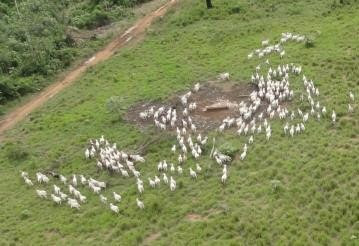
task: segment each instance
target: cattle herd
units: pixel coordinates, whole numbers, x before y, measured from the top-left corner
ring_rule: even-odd
[[[306,123],[311,119],[320,120],[329,118],[334,125],[337,120],[335,109],[329,109],[319,101],[320,93],[313,80],[304,75],[301,65],[292,63],[273,66],[267,56],[278,54],[281,59],[286,56],[284,45],[288,42],[306,42],[306,36],[284,32],[277,43],[271,45],[269,40],[262,41],[262,47],[248,54],[248,59],[259,59],[260,63],[256,66],[250,80],[257,85],[255,90],[251,93],[248,98],[237,103],[235,111],[239,112],[239,117],[226,117],[216,130],[221,133],[230,128],[235,128],[238,136],[246,139],[239,155],[240,161],[245,161],[248,150],[258,135],[264,134],[266,141],[270,141],[272,134],[271,121],[278,117],[283,124],[283,133],[291,138],[299,135],[306,130]],[[207,147],[210,157],[222,170],[220,181],[225,184],[229,176],[229,168],[232,158],[222,153],[216,147],[214,138],[209,148],[208,137],[204,135],[192,116],[193,111],[197,108],[197,104],[191,96],[201,90],[201,86],[198,82],[193,88],[178,98],[182,107],[179,113],[175,105],[169,106],[149,107],[139,114],[139,118],[143,121],[153,121],[154,126],[162,131],[176,131],[176,141],[170,148],[174,161],[160,160],[153,166],[153,170],[156,175],[151,176],[141,173],[141,165],[150,165],[141,155],[127,153],[117,147],[116,143],[111,143],[102,136],[98,139],[91,139],[84,153],[86,159],[94,162],[94,166],[101,170],[105,170],[117,174],[123,178],[133,179],[139,195],[134,202],[139,209],[144,209],[146,204],[138,198],[145,190],[145,182],[149,189],[155,189],[162,185],[167,186],[171,192],[176,192],[176,176],[187,175],[195,181],[201,173],[203,169],[198,162]],[[41,199],[47,199],[49,194],[52,201],[60,206],[65,201],[71,208],[80,209],[81,205],[87,201],[86,196],[81,193],[80,189],[88,189],[95,195],[99,196],[99,201],[106,205],[112,212],[119,213],[119,208],[122,197],[119,193],[113,192],[111,197],[104,196],[101,192],[106,189],[106,182],[82,175],[74,174],[70,177],[52,173],[51,178],[40,172],[36,172],[36,179],[39,187],[35,192]],[[348,113],[353,113],[355,106],[355,98],[353,92],[348,92]],[[302,91],[292,89],[293,77],[302,81]],[[22,177],[28,186],[35,186],[27,172],[21,172]],[[229,72],[218,75],[221,80],[230,80]],[[189,158],[193,159],[195,164],[186,163]],[[297,96],[298,100],[296,104],[292,103]]]

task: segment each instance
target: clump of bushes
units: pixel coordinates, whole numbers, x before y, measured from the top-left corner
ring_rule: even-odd
[[[118,120],[122,120],[122,116],[121,116],[123,112],[128,108],[124,107],[124,98],[116,96],[113,96],[109,98],[106,103],[106,107],[109,113],[114,114],[117,118],[118,116]]]
[[[7,143],[5,147],[6,151],[6,155],[9,160],[16,161],[20,161],[25,160],[28,156],[29,155],[27,151],[18,143]]]
[[[109,24],[110,23],[112,19],[109,13],[100,9],[97,9],[91,13],[86,13],[83,15],[76,18],[75,18],[73,22],[75,26],[79,28],[92,29]]]
[[[234,147],[237,145],[233,144],[229,143],[230,142],[226,142],[224,143],[218,147],[218,150],[222,153],[231,157],[232,159],[238,151],[239,150],[238,147]]]

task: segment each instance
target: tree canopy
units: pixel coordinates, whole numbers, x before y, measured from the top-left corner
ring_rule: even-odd
[[[108,24],[113,21],[127,16],[130,14],[126,7],[130,7],[148,0],[61,0],[57,1],[37,0],[4,0],[0,2],[0,104],[4,102],[40,88],[44,83],[45,79],[70,65],[78,53],[79,46],[74,42],[70,31],[74,29],[91,29]]]

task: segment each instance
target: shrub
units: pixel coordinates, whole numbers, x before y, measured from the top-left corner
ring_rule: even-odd
[[[178,189],[182,189],[183,187],[183,182],[181,179],[178,183]]]
[[[240,13],[242,9],[241,8],[240,6],[236,6],[234,7],[233,7],[229,9],[229,14],[236,14]]]
[[[31,214],[29,210],[26,209],[24,210],[20,213],[20,219],[23,220],[24,220],[30,217]]]
[[[80,27],[82,28],[84,27],[88,29],[91,29],[106,25],[110,23],[111,19],[109,15],[105,11],[98,9],[97,8],[94,12],[86,16],[83,20]]]
[[[18,96],[18,95],[14,86],[10,81],[10,78],[8,77],[3,76],[1,77],[0,78],[0,102],[4,102],[8,99],[14,98]]]
[[[281,181],[277,180],[271,180],[272,191],[274,192],[278,192],[281,188]]]
[[[117,118],[117,120],[121,121],[122,119],[122,114],[127,108],[123,106],[124,98],[116,96],[112,96],[114,97],[109,98],[106,103],[106,106],[109,113],[114,114]]]
[[[315,38],[312,36],[308,36],[305,41],[305,47],[307,48],[311,48],[315,46]]]
[[[235,155],[237,151],[238,152],[239,148],[234,146],[236,145],[231,143],[226,142],[225,143],[219,146],[219,148],[218,148],[220,152],[231,157],[232,159]]]
[[[34,86],[36,85],[35,84],[38,80],[33,76],[15,79],[15,76],[1,76],[0,79],[0,103],[6,102],[8,100],[17,98],[27,93],[32,92],[35,90]]]
[[[162,207],[161,206],[157,201],[154,201],[151,206],[151,210],[156,213],[158,214],[159,213],[162,211]]]
[[[28,152],[21,147],[19,143],[10,143],[6,145],[6,155],[9,160],[18,161],[25,160],[28,156]]]

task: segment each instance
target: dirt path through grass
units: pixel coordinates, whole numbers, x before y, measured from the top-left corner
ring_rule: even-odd
[[[17,123],[22,120],[30,113],[42,105],[48,100],[76,81],[88,68],[108,59],[118,50],[125,46],[127,43],[132,42],[144,34],[146,29],[150,26],[155,19],[164,16],[168,9],[175,4],[178,0],[170,0],[156,10],[137,21],[132,27],[128,28],[125,32],[120,34],[103,49],[98,52],[92,57],[69,72],[65,77],[46,88],[40,93],[34,97],[28,102],[9,113],[0,121],[0,139],[2,139],[4,132],[12,127]]]

